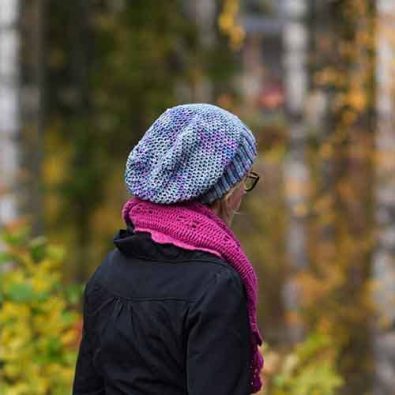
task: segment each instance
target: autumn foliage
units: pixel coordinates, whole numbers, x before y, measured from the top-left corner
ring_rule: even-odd
[[[69,394],[75,366],[76,350],[80,336],[80,316],[75,304],[80,298],[80,287],[67,287],[63,285],[61,269],[64,252],[60,247],[49,245],[44,237],[30,238],[27,227],[3,230],[1,239],[5,246],[0,258],[0,328],[0,393],[4,395],[22,395]]]

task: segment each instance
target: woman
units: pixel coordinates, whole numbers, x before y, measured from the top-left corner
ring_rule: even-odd
[[[250,130],[233,114],[216,106],[207,104],[187,104],[168,109],[155,121],[129,155],[126,165],[125,180],[128,191],[134,196],[123,205],[122,213],[127,229],[121,229],[114,237],[115,248],[109,253],[90,278],[84,291],[84,324],[73,387],[73,395],[114,394],[146,395],[150,394],[243,395],[257,392],[261,388],[260,373],[264,363],[257,346],[263,342],[256,322],[257,280],[255,272],[230,226],[244,194],[255,186],[259,176],[251,171],[256,155],[256,141]]]

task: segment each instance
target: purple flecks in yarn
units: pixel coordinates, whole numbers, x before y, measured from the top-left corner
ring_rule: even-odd
[[[216,106],[208,104],[188,104],[174,107],[167,110],[151,125],[143,137],[129,154],[125,170],[125,183],[130,193],[143,199],[159,203],[168,204],[199,197],[210,200],[226,192],[225,185],[221,181],[225,168],[232,173],[229,178],[238,181],[252,164],[256,154],[254,137],[247,127],[233,114]],[[215,195],[204,196],[217,182],[221,183],[215,189]],[[241,161],[241,164],[229,165],[234,161]],[[252,144],[252,149],[247,146]]]

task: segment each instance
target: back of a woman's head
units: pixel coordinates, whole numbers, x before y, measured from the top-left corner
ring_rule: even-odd
[[[129,193],[142,199],[161,204],[170,204],[195,199],[204,204],[211,205],[232,191],[241,181],[251,168],[257,154],[255,137],[246,125],[235,115],[217,106],[209,104],[197,103],[176,106],[168,109],[152,124],[138,143],[131,151],[128,157],[125,170],[125,182]]]

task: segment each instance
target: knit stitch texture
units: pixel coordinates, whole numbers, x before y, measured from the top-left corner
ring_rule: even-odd
[[[214,250],[207,248],[200,247],[196,247],[191,244],[179,240],[165,234],[165,233],[150,229],[139,226],[135,226],[134,231],[137,232],[150,232],[152,239],[159,243],[164,244],[169,243],[188,250],[199,250],[209,252],[222,258],[223,258],[221,254]]]
[[[258,281],[255,271],[243,250],[238,239],[228,225],[213,211],[205,205],[197,201],[182,202],[170,205],[157,204],[134,197],[126,202],[122,209],[122,216],[125,222],[136,228],[161,232],[175,239],[198,248],[215,250],[237,271],[243,282],[247,297],[247,304],[251,333],[250,339],[252,352],[250,366],[250,384],[252,393],[257,392],[262,386],[260,373],[264,360],[258,349],[258,345],[262,345],[262,338],[257,324],[256,313]]]
[[[129,154],[126,164],[124,178],[129,193],[142,199],[158,203],[167,204],[196,199],[203,203],[208,204],[220,198],[245,176],[250,169],[257,154],[255,137],[243,122],[235,115],[217,106],[203,103],[195,103],[176,106],[168,109],[153,123]]]

